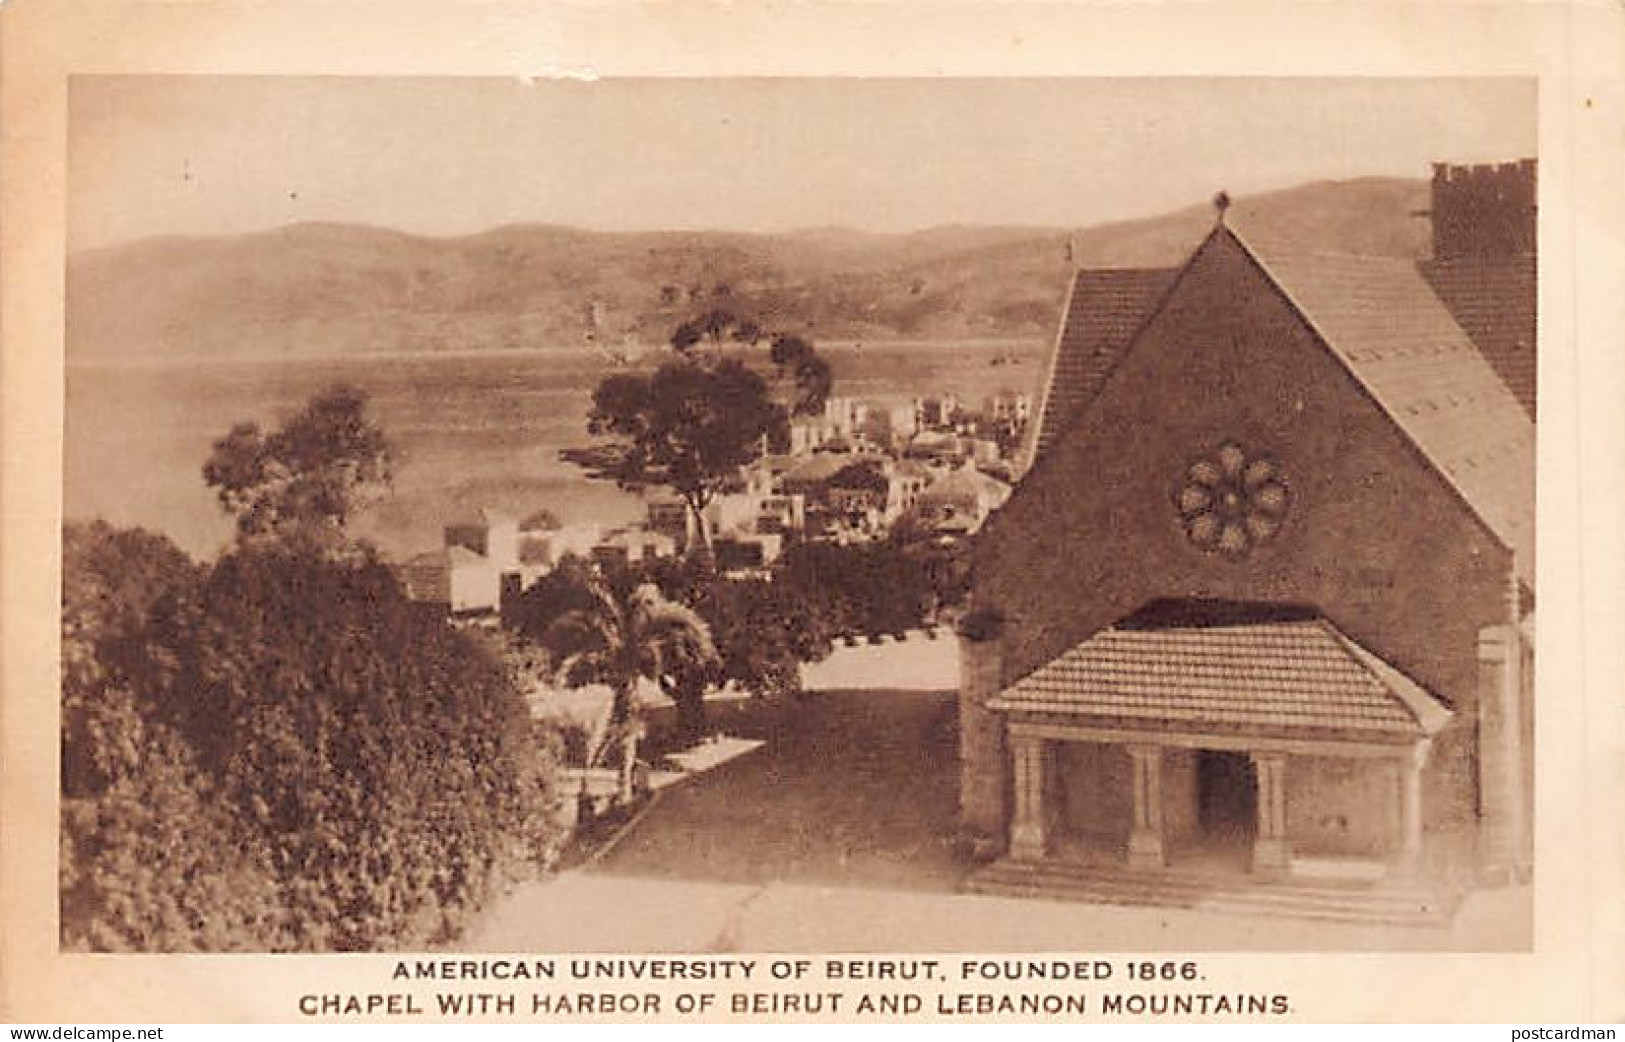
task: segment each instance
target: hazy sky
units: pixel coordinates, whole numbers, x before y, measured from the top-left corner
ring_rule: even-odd
[[[1536,94],[1533,80],[1201,79],[630,80],[579,82],[497,80],[148,76],[75,78],[71,83],[69,139],[70,249],[103,245],[155,234],[221,234],[310,220],[363,222],[429,234],[461,234],[512,222],[550,222],[602,229],[718,228],[763,231],[830,225],[890,231],[953,223],[1077,226],[1156,213],[1205,200],[1221,187],[1237,195],[1314,180],[1374,174],[1426,177],[1432,160],[1489,161],[1536,154]]]

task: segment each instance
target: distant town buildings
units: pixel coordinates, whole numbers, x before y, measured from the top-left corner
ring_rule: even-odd
[[[745,572],[771,567],[789,546],[801,541],[866,541],[882,538],[906,517],[940,539],[958,539],[975,532],[1009,495],[1008,480],[1032,410],[1027,394],[1003,390],[972,410],[951,392],[891,402],[832,396],[819,414],[792,420],[786,452],[761,454],[708,502],[701,513],[715,560],[723,570]],[[447,521],[441,548],[415,556],[396,568],[410,597],[463,617],[499,612],[504,598],[519,594],[571,556],[607,564],[634,564],[687,552],[700,539],[699,522],[687,502],[667,489],[647,492],[642,521],[611,528],[596,524],[564,524],[550,508],[537,509],[521,518],[487,507]]]

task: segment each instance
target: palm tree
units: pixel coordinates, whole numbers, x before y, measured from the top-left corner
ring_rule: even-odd
[[[581,587],[591,603],[561,615],[544,633],[543,644],[555,654],[561,680],[572,686],[596,683],[609,687],[613,694],[610,721],[610,733],[620,735],[622,746],[620,793],[622,800],[630,798],[641,723],[641,708],[635,696],[638,680],[649,679],[669,691],[681,676],[691,676],[715,662],[717,655],[708,626],[692,608],[667,598],[651,583],[636,584],[628,575],[607,576],[599,569],[582,571]]]

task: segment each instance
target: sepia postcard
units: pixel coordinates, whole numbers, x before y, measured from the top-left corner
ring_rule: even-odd
[[[0,1019],[15,1022],[1613,1022],[1625,1017],[1625,656],[1621,649],[1625,218],[1618,145],[1625,122],[1625,13],[1610,4],[1022,5],[22,3],[3,10],[3,656]]]

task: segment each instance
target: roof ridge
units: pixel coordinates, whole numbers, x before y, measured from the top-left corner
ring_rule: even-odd
[[[1325,325],[1264,256],[1234,228],[1221,225],[1233,241],[1277,290],[1364,393],[1491,536],[1513,554],[1515,567],[1528,585],[1533,586],[1533,573],[1521,574],[1532,567],[1533,561],[1525,561],[1513,539],[1468,492],[1456,475],[1399,415],[1397,411],[1343,348],[1337,344]],[[1472,351],[1470,356],[1483,365],[1520,417],[1526,416],[1521,405],[1465,331],[1414,262],[1407,262],[1394,268],[1414,274]],[[1280,258],[1315,256],[1311,253],[1285,252]],[[1361,260],[1380,259],[1352,255]]]
[[[1323,617],[1318,620],[1328,634],[1344,648],[1412,718],[1429,735],[1436,734],[1453,714],[1418,683],[1344,633],[1329,620]],[[1394,677],[1404,681],[1406,685],[1397,685],[1390,682]],[[1425,701],[1414,699],[1409,695],[1420,695]],[[1400,690],[1407,685],[1415,691]],[[1383,677],[1382,672],[1391,673],[1392,677]],[[1428,713],[1430,707],[1439,713]]]
[[[1079,266],[1074,273],[1074,283],[1086,275],[1097,274],[1129,274],[1142,275],[1165,274],[1177,271],[1180,265],[1138,266]]]
[[[1114,274],[1133,273],[1143,276],[1156,276],[1164,280],[1150,300],[1132,316],[1136,320],[1120,348],[1107,361],[1107,367],[1094,389],[1094,398],[1099,395],[1152,317],[1160,313],[1189,269],[1190,260],[1199,254],[1216,233],[1216,228],[1209,230],[1181,264],[1156,268],[1078,269],[1068,284],[1068,293],[1052,350],[1050,366],[1043,385],[1043,401],[1032,425],[1029,449],[1022,472],[1024,476],[1034,470],[1048,453],[1044,450],[1062,437],[1077,421],[1080,403],[1072,400],[1065,414],[1057,417],[1047,444],[1045,440],[1055,388],[1054,382],[1062,352],[1072,327],[1078,288],[1088,273]]]

